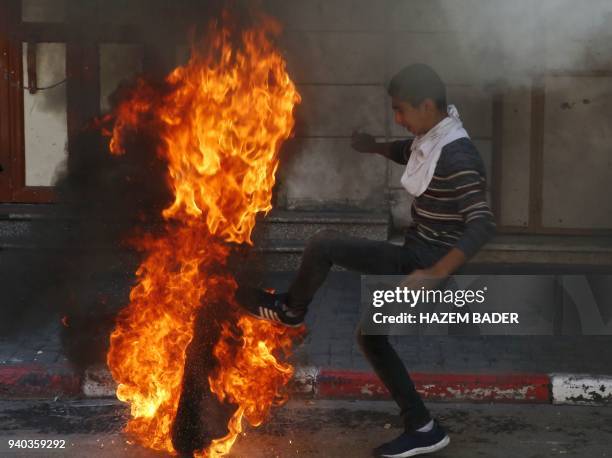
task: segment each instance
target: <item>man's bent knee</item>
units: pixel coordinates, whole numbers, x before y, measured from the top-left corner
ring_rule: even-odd
[[[320,230],[311,237],[309,239],[306,246],[305,250],[310,251],[317,251],[315,252],[325,251],[334,240],[340,239],[344,236],[337,231],[325,229],[326,230]]]

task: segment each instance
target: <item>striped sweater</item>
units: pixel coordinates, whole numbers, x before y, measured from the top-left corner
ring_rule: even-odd
[[[413,200],[411,211],[413,223],[406,236],[415,236],[433,245],[445,247],[455,247],[463,251],[470,258],[491,238],[495,231],[495,223],[486,198],[486,181],[484,164],[477,150],[469,138],[461,138],[450,143],[443,147],[431,181],[425,192]],[[389,150],[389,159],[401,164],[406,164],[409,158],[412,139],[393,142]]]

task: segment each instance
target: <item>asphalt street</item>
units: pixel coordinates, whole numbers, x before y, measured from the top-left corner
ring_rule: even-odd
[[[536,405],[438,404],[429,404],[432,411],[448,430],[452,440],[448,448],[434,456],[442,458],[505,457],[599,457],[612,456],[612,409],[608,407],[591,407]],[[274,457],[368,457],[373,447],[394,437],[401,430],[394,403],[370,401],[321,401],[295,400],[275,410],[269,421],[259,428],[251,428],[239,439],[232,450],[231,457],[267,458]],[[120,432],[128,416],[127,407],[113,400],[49,401],[0,401],[0,457],[120,457],[151,458],[167,456],[141,448]],[[47,439],[65,441],[65,448],[44,450],[9,448],[9,441],[21,439]]]

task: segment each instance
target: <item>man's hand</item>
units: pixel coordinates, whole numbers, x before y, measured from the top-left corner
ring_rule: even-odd
[[[359,152],[364,153],[373,153],[377,152],[377,144],[375,138],[371,135],[366,133],[362,133],[355,131],[353,131],[351,139],[351,144],[352,148]]]
[[[466,262],[467,258],[463,252],[457,248],[453,248],[435,264],[428,268],[415,270],[406,277],[402,282],[400,286],[415,289],[423,287],[427,289],[434,288]]]
[[[449,276],[434,267],[431,268],[415,270],[405,277],[400,284],[401,287],[406,287],[410,289],[420,289],[422,286],[426,289],[433,289]]]

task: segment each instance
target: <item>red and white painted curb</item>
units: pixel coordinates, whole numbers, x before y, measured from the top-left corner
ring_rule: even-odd
[[[492,374],[456,374],[412,373],[411,377],[418,391],[425,400],[484,402],[503,402],[546,403],[550,402],[549,378],[545,375],[523,374],[496,375]],[[301,368],[296,371],[294,384],[299,384],[301,392],[321,398],[352,399],[389,399],[389,393],[374,373],[353,371],[310,368]]]
[[[424,400],[458,402],[528,403],[583,405],[612,405],[612,376],[603,376],[572,374],[464,374],[412,373],[411,377]],[[106,367],[90,368],[80,376],[62,366],[0,365],[0,398],[42,397],[114,397],[116,386]],[[388,392],[374,373],[311,367],[297,367],[290,388],[294,394],[312,398],[372,400],[389,398]]]
[[[612,405],[612,377],[604,376],[588,376],[568,374],[457,374],[414,373],[411,376],[417,389],[426,400],[461,402],[539,403]],[[336,370],[307,366],[296,368],[291,387],[293,393],[315,398],[332,399],[388,399],[390,395],[374,373],[345,370]],[[81,390],[85,396],[96,397],[115,396],[115,385],[106,368],[86,370]]]
[[[24,397],[45,398],[60,396],[70,397],[79,396],[82,392],[82,385],[83,379],[64,365],[18,364],[2,364],[0,368],[0,399],[11,399]]]

